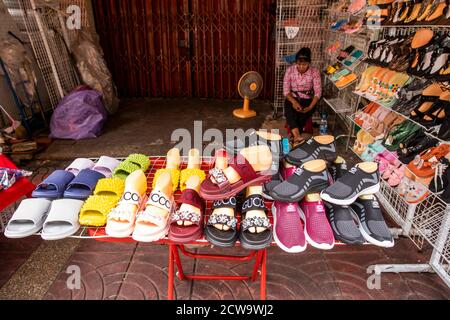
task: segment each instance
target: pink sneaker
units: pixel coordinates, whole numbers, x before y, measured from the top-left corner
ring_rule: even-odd
[[[333,232],[327,218],[324,203],[320,199],[320,195],[316,194],[312,194],[305,197],[301,203],[301,208],[304,215],[304,220],[306,225],[305,236],[308,243],[313,247],[324,250],[329,250],[333,248],[335,243],[335,240]]]
[[[296,172],[297,167],[294,166],[287,168],[283,166],[283,169],[281,170],[283,179],[286,180]]]
[[[290,253],[299,253],[305,251],[307,247],[307,243],[305,237],[304,224],[300,217],[301,213],[301,210],[298,203],[287,203],[275,202],[272,207],[272,211],[274,219],[274,226],[273,231],[274,239],[278,246],[284,251]]]

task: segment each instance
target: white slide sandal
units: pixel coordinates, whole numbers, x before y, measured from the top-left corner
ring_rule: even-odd
[[[60,199],[52,202],[51,208],[47,218],[43,226],[43,229],[41,235],[44,240],[59,240],[64,239],[76,233],[80,229],[79,218],[79,214],[85,201],[68,199]]]
[[[79,158],[75,160],[74,160],[70,166],[65,169],[65,170],[70,172],[74,174],[75,176],[79,174],[78,173],[85,169],[92,169],[94,166],[95,165],[93,161],[89,159],[83,158]]]
[[[114,170],[118,167],[120,163],[117,159],[105,156],[102,156],[98,161],[93,168],[93,170],[102,173],[107,178],[108,178],[112,177]]]
[[[42,228],[51,206],[51,201],[44,199],[37,199],[27,199],[23,200],[9,222],[5,230],[4,235],[8,238],[17,239],[31,236],[39,232]]]

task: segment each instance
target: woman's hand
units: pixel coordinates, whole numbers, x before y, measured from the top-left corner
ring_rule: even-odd
[[[296,101],[292,103],[294,109],[298,112],[302,112],[302,108],[303,109],[298,101]]]
[[[315,106],[310,106],[306,108],[300,110],[301,113],[307,113],[311,111],[314,107]]]

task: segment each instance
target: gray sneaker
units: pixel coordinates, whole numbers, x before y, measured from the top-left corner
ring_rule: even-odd
[[[379,203],[376,197],[374,195],[368,199],[359,198],[351,207],[358,218],[360,223],[360,230],[364,238],[370,243],[381,247],[390,248],[394,246],[394,240],[390,231],[383,217]]]
[[[380,177],[378,169],[374,172],[368,173],[362,170],[357,165],[341,178],[321,193],[321,198],[325,201],[334,204],[344,206],[348,206],[354,203],[357,199],[359,197],[363,195],[369,195],[378,193],[380,189]]]

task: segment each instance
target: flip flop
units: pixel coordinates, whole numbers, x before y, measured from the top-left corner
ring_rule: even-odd
[[[258,216],[252,217],[247,217],[247,214],[252,211],[260,211],[266,214],[268,211],[265,205],[264,199],[261,195],[258,194],[252,195],[246,198],[243,204],[241,213],[242,217],[239,239],[243,248],[250,250],[260,250],[268,247],[271,245],[273,237],[272,226],[268,217],[267,216],[263,217]],[[253,233],[248,230],[251,228],[265,228],[264,232],[257,233]]]
[[[236,171],[241,178],[238,182],[231,184],[230,183],[222,170],[215,168],[210,171],[210,177],[201,184],[200,195],[206,200],[215,201],[215,200],[231,198],[246,188],[250,186],[263,184],[271,180],[272,175],[261,172],[256,172],[248,161],[240,153],[230,166]]]
[[[131,236],[133,232],[137,213],[147,189],[147,181],[146,176],[142,170],[137,170],[128,176],[125,182],[125,190],[118,205],[109,212],[105,232],[110,236],[116,238],[123,238]]]
[[[7,238],[18,239],[34,235],[41,230],[50,209],[51,201],[44,199],[24,199],[21,203],[13,215],[6,228],[4,234]]]
[[[45,240],[59,240],[64,239],[73,235],[77,232],[80,227],[78,220],[80,211],[83,205],[83,201],[79,200],[63,199],[52,201],[50,211],[42,229],[41,237]]]
[[[204,229],[206,240],[214,246],[223,247],[233,247],[238,239],[237,223],[236,214],[237,201],[236,197],[232,197],[228,199],[214,201],[212,208],[212,213],[207,223],[205,230]],[[228,208],[234,210],[234,217],[226,214],[218,214],[214,212],[218,209],[222,209],[223,208]],[[223,227],[228,227],[230,230],[221,230],[215,227],[215,225],[220,225]]]
[[[33,192],[32,195],[33,198],[40,198],[55,199],[62,198],[65,190],[66,190],[68,184],[75,178],[74,174],[68,171],[62,170],[56,170],[41,183],[37,187]]]
[[[97,185],[94,192],[94,195],[99,196],[108,196],[113,197],[119,199],[124,192],[125,186],[125,181],[121,179],[113,178],[106,178],[98,181]]]
[[[201,214],[193,211],[184,211],[178,210],[171,215],[170,220],[169,234],[168,237],[171,241],[178,243],[187,243],[192,242],[201,238],[203,234],[203,230],[204,218],[203,214],[204,210],[204,202],[196,191],[191,189],[185,189],[182,193],[180,200],[182,204],[187,204],[199,209]],[[183,225],[181,226],[177,224],[180,222],[192,222],[190,226]]]
[[[105,156],[102,156],[95,165],[92,169],[93,170],[101,173],[107,178],[111,178],[113,174],[115,169],[119,166],[120,162],[117,159]]]
[[[103,174],[93,170],[89,169],[85,169],[80,172],[69,184],[64,194],[64,198],[80,200],[86,200],[93,192],[99,180],[105,178]]]
[[[71,165],[68,166],[65,170],[74,174],[75,176],[79,174],[82,170],[87,169],[91,169],[94,167],[94,163],[92,160],[84,158],[79,158],[75,160],[74,160]]]

